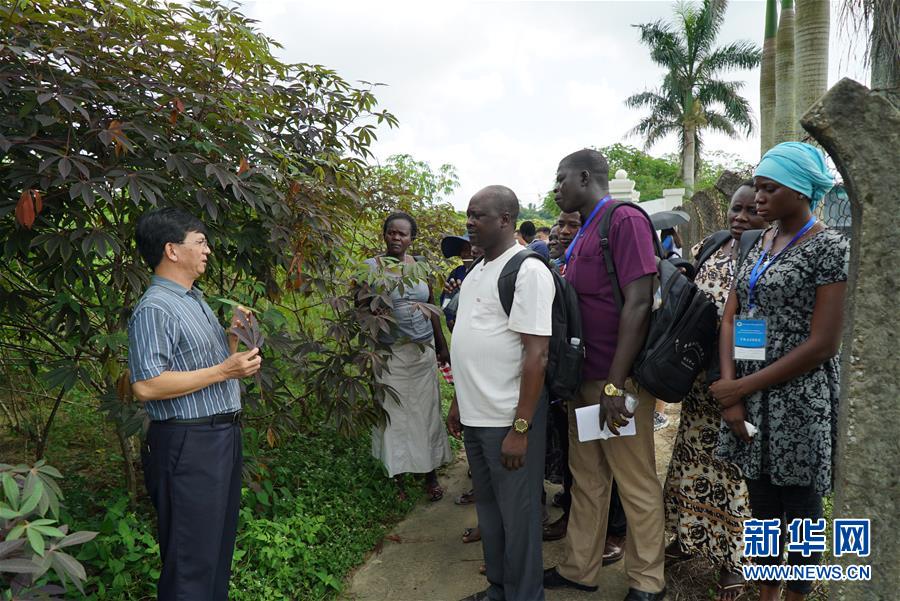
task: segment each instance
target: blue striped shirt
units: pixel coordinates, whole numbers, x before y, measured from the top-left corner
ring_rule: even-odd
[[[150,285],[136,306],[128,324],[129,346],[129,365],[132,383],[154,378],[166,371],[191,371],[211,367],[224,361],[229,355],[226,332],[206,302],[201,291],[195,287],[189,290],[165,278],[153,276]],[[171,399],[147,401],[145,405],[150,418],[158,421],[172,418],[187,419],[237,411],[241,408],[239,382],[234,378],[207,387],[192,393]]]

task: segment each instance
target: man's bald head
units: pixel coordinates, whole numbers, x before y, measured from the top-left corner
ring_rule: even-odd
[[[513,236],[519,211],[519,205],[518,200],[514,192],[506,186],[493,185],[482,189],[471,198],[467,211],[467,229],[472,244],[481,247],[484,251],[486,261],[491,260],[510,247],[514,242]]]
[[[483,202],[485,207],[493,211],[499,216],[508,213],[513,224],[516,222],[519,212],[519,201],[513,190],[505,186],[499,185],[492,185],[484,188],[478,192],[473,197],[473,201],[477,198]]]

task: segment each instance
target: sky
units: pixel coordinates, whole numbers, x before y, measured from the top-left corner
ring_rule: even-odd
[[[368,81],[386,84],[375,91],[379,104],[399,118],[397,129],[381,128],[372,150],[379,162],[396,153],[407,153],[436,167],[449,162],[456,168],[461,185],[449,199],[458,209],[464,209],[472,195],[487,184],[503,184],[515,190],[522,204],[539,203],[552,184],[559,158],[581,148],[622,142],[642,148],[643,140],[626,134],[641,119],[642,111],[625,108],[624,98],[659,86],[665,72],[651,61],[633,24],[673,19],[673,2],[647,1],[544,2],[481,2],[308,0],[245,0],[241,12],[258,21],[257,28],[284,46],[276,54],[285,62],[318,63],[333,69],[350,82]],[[845,34],[833,4],[829,86],[845,76],[866,83],[868,76],[860,58],[864,45]],[[762,45],[765,5],[762,0],[730,1],[718,43],[744,39]],[[753,164],[759,159],[759,133],[737,139],[710,133],[704,136],[705,149],[724,151]],[[722,74],[724,79],[745,81],[744,92],[758,121],[759,69]],[[657,156],[678,150],[674,136],[648,149]]]

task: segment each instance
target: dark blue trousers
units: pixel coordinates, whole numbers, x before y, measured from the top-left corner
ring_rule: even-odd
[[[226,601],[239,512],[242,462],[241,426],[235,424],[205,425],[173,425],[154,421],[150,426],[142,452],[145,484],[158,515],[158,537],[162,564],[157,593],[159,601]]]

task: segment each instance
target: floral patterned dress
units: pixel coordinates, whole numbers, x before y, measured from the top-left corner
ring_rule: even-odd
[[[721,420],[719,404],[709,392],[705,373],[701,373],[682,403],[680,423],[665,484],[666,525],[668,531],[677,534],[683,550],[691,555],[703,557],[716,566],[724,566],[730,571],[738,571],[745,561],[742,556],[742,521],[751,517],[746,486],[739,467],[716,457]],[[701,265],[695,279],[698,288],[716,304],[720,320],[732,284],[734,268],[731,242],[727,242]],[[702,242],[691,249],[694,257],[699,252]]]
[[[817,494],[826,495],[831,491],[833,454],[836,449],[839,378],[838,357],[834,356],[803,375],[745,398],[746,420],[758,427],[759,432],[749,444],[742,442],[724,423],[720,433],[719,457],[735,462],[748,480],[768,475],[775,486],[814,486]],[[756,316],[768,319],[766,361],[736,361],[737,378],[746,376],[764,368],[787,354],[809,338],[817,287],[848,280],[849,241],[835,230],[826,229],[789,248],[767,270],[754,289],[754,301],[757,307]],[[736,277],[735,288],[742,308],[748,307],[748,285],[750,272],[763,250],[762,239],[751,251]]]

